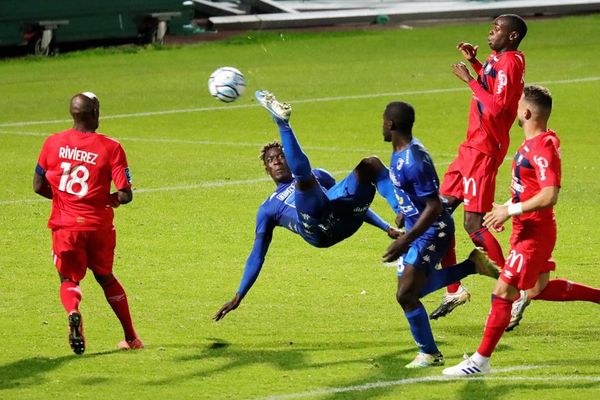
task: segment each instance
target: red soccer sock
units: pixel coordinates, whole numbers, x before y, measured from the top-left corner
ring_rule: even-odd
[[[455,265],[457,262],[456,257],[455,242],[455,238],[453,234],[450,245],[446,253],[443,257],[440,263],[443,268]],[[448,285],[446,289],[448,293],[456,293],[460,287],[461,284],[459,280],[458,282]]]
[[[61,283],[60,290],[60,295],[61,301],[67,313],[71,313],[73,311],[78,311],[78,307],[81,300],[82,296],[81,290],[78,284],[70,281],[65,281]]]
[[[562,279],[554,279],[549,281],[544,290],[532,299],[536,300],[557,301],[586,301],[600,303],[600,289],[588,286],[578,283]]]
[[[485,326],[483,338],[477,351],[482,356],[487,357],[491,357],[492,354],[510,321],[513,301],[498,296],[492,295],[492,305]]]
[[[469,234],[472,241],[476,246],[483,247],[486,252],[491,260],[495,262],[498,267],[503,268],[505,261],[502,249],[499,243],[487,227],[484,227],[473,233]]]
[[[137,335],[133,327],[126,294],[124,289],[118,280],[114,276],[111,280],[103,284],[102,287],[104,291],[106,299],[111,306],[114,312],[120,321],[124,331],[126,340],[131,340],[136,339]]]

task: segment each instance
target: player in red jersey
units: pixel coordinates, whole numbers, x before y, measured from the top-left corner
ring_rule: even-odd
[[[518,102],[522,92],[524,83],[525,57],[517,48],[527,32],[526,22],[517,15],[509,14],[496,17],[488,36],[488,43],[492,52],[483,65],[476,57],[478,47],[464,42],[458,44],[457,48],[469,63],[476,74],[476,78],[472,77],[466,65],[462,62],[452,66],[453,73],[471,88],[473,95],[470,107],[466,140],[459,147],[457,157],[449,166],[439,191],[453,210],[464,202],[464,227],[474,244],[485,249],[491,259],[498,265],[504,265],[504,259],[501,247],[495,238],[483,224],[483,215],[491,210],[495,192],[496,174],[506,155],[509,143],[509,130],[516,116]],[[449,286],[439,307],[431,313],[430,318],[436,319],[445,315],[459,305],[467,302],[471,295],[458,282]],[[443,267],[457,263],[453,245],[442,262]]]
[[[85,276],[87,268],[91,269],[102,288],[108,301],[121,323],[125,334],[125,340],[119,343],[119,347],[125,349],[139,349],[144,347],[133,327],[125,291],[112,272],[116,235],[113,223],[113,209],[132,200],[131,179],[125,153],[117,141],[95,132],[99,125],[99,101],[93,93],[87,92],[74,95],[69,106],[74,122],[73,128],[50,136],[43,145],[34,174],[33,185],[34,191],[42,196],[52,200],[52,209],[48,224],[52,232],[52,246],[53,260],[61,280],[60,293],[61,301],[68,314],[70,347],[77,354],[82,354],[85,350],[82,319],[79,307],[82,295],[79,283]],[[118,190],[111,193],[111,180]]]
[[[600,289],[561,279],[549,279],[550,272],[556,268],[552,253],[556,240],[556,225],[553,207],[558,199],[561,177],[560,142],[555,132],[546,128],[552,107],[552,98],[548,90],[539,86],[526,86],[518,107],[518,120],[525,133],[525,139],[515,155],[512,167],[511,200],[504,205],[494,204],[493,210],[485,215],[484,223],[488,228],[497,229],[512,215],[513,230],[510,241],[511,248],[502,272],[492,293],[492,304],[485,327],[483,338],[477,352],[456,366],[443,370],[444,375],[463,376],[490,372],[489,359],[511,319],[511,307],[520,290],[526,290],[532,300],[565,301],[586,301],[600,303]]]

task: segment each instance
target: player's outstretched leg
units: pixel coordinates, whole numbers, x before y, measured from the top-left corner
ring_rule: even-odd
[[[452,282],[447,286],[440,305],[429,315],[429,318],[434,320],[444,316],[451,312],[454,308],[467,303],[470,299],[470,294],[464,285],[463,286],[459,280],[463,278],[458,278],[456,281]],[[440,263],[443,270],[453,266],[457,264],[455,245],[455,239],[453,235],[449,248]]]
[[[470,300],[470,294],[462,284],[456,293],[445,293],[441,304],[430,315],[430,319],[436,319],[445,316],[459,306],[466,303]],[[488,257],[486,252],[481,248],[475,248],[469,255],[468,260],[474,264],[476,272],[481,275],[488,276],[492,278],[497,279],[501,271],[501,269]],[[439,271],[447,271],[445,270],[451,271],[454,267],[450,266]]]
[[[469,301],[471,296],[467,289],[461,284],[456,292],[452,293],[446,292],[443,296],[442,301],[438,307],[432,312],[429,317],[434,320],[445,316],[451,312],[456,308],[461,305],[465,304]]]
[[[255,92],[256,97],[260,104],[272,114],[278,126],[284,153],[288,165],[292,173],[299,183],[298,187],[301,191],[307,188],[303,185],[308,181],[311,181],[310,188],[317,185],[312,174],[312,170],[309,159],[303,151],[291,127],[288,123],[292,107],[288,104],[279,102],[272,93],[264,90]]]
[[[69,331],[69,343],[72,350],[75,354],[80,355],[84,353],[85,349],[85,338],[83,334],[83,326],[81,314],[77,311],[73,311],[68,315]]]
[[[477,273],[481,275],[490,277],[496,279],[500,276],[501,270],[495,263],[487,254],[484,249],[480,247],[476,247],[469,255],[468,259],[474,263]]]
[[[271,92],[264,90],[260,90],[255,92],[255,96],[259,103],[273,115],[277,119],[284,121],[289,121],[291,113],[291,104],[279,102]]]

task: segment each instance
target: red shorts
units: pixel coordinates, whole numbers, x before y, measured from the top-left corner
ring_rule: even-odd
[[[52,230],[52,250],[54,263],[59,273],[64,277],[69,279],[74,282],[80,282],[84,277],[88,267],[96,274],[101,275],[107,275],[112,273],[114,255],[114,251],[116,243],[116,231],[113,229],[90,231],[75,231],[62,229]]]
[[[552,252],[554,248],[556,240],[556,226],[554,223],[534,226],[528,225],[524,226],[517,223],[513,223],[513,231],[511,237],[511,248],[500,277],[506,283],[521,290],[526,290],[535,286],[540,274],[555,270],[556,266],[552,256]]]
[[[479,213],[484,213],[491,210],[495,194],[495,182],[498,169],[500,165],[495,159],[475,149],[460,145],[457,157],[449,166],[447,171],[444,176],[440,190],[440,194],[444,196],[451,196],[461,200],[464,204],[464,210]]]

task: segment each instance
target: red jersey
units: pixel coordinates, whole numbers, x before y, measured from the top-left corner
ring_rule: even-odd
[[[84,132],[71,129],[51,135],[46,139],[39,156],[36,172],[46,178],[52,189],[52,210],[48,224],[51,229],[62,228],[72,230],[93,230],[113,227],[113,209],[108,206],[112,180],[118,190],[131,188],[131,179],[125,153],[119,142],[101,134]]]
[[[519,102],[524,86],[525,58],[520,51],[507,51],[500,54],[492,53],[483,65],[477,63],[472,65],[478,75],[478,79],[470,81],[469,85],[473,92],[473,96],[470,108],[467,136],[463,146],[474,148],[491,157],[501,163],[506,155],[509,143],[509,131],[515,119]]]
[[[522,202],[534,196],[544,187],[555,186],[560,187],[561,174],[560,141],[555,132],[550,130],[524,141],[518,150],[513,161],[511,190],[513,203]],[[553,206],[538,210],[513,217],[522,222],[549,222],[554,220]]]

